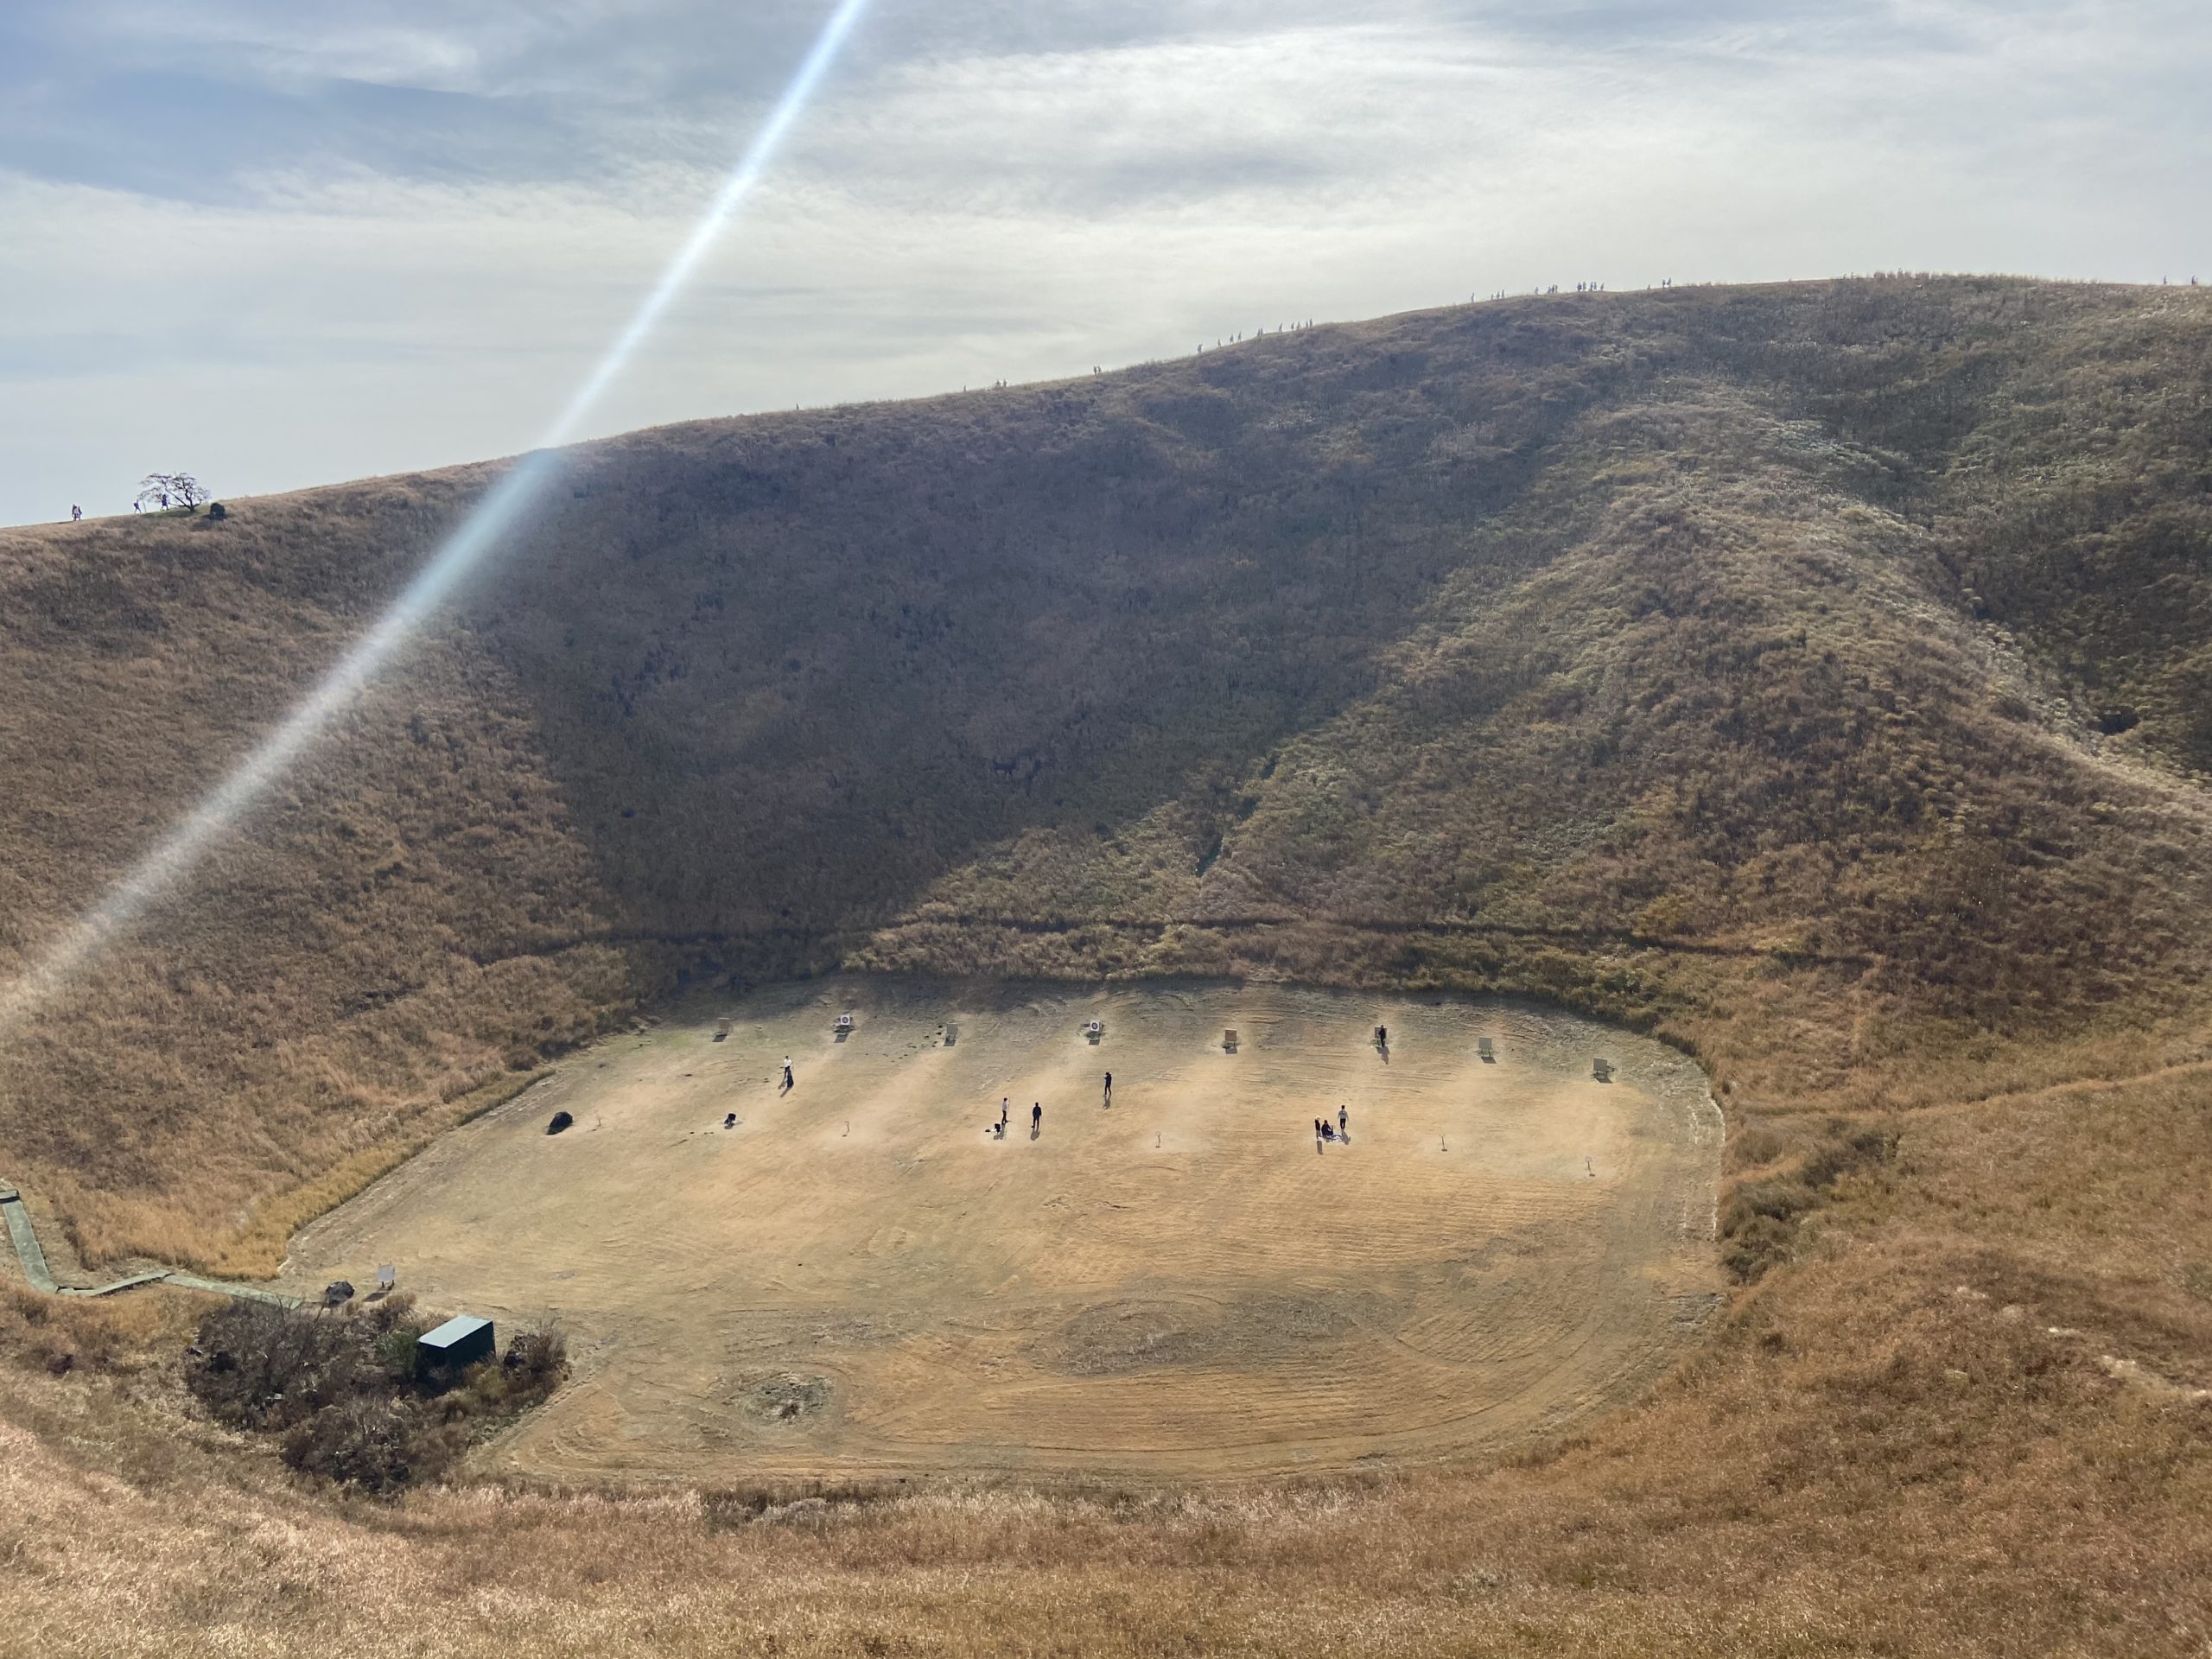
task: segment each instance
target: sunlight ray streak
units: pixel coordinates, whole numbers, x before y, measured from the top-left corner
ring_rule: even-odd
[[[5,1037],[115,938],[187,880],[227,830],[239,823],[454,590],[521,520],[558,469],[555,448],[569,442],[653,330],[764,174],[774,153],[812,97],[870,0],[840,0],[781,97],[683,244],[535,448],[510,465],[367,633],[356,642],[293,710],[112,887],[0,995],[0,1037]]]

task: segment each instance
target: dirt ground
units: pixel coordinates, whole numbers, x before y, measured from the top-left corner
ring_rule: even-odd
[[[486,1454],[489,1465],[555,1479],[834,1478],[973,1471],[1175,1478],[1370,1466],[1495,1449],[1557,1430],[1649,1386],[1717,1300],[1711,1232],[1721,1126],[1701,1072],[1663,1046],[1569,1015],[1516,1005],[1207,983],[1106,989],[937,984],[873,978],[823,980],[688,1005],[647,1033],[607,1039],[510,1104],[465,1127],[296,1238],[285,1277],[308,1290],[341,1275],[366,1288],[386,1262],[428,1308],[489,1315],[505,1328],[551,1317],[569,1332],[576,1374],[554,1402]],[[1349,1108],[1351,1141],[1317,1147],[1312,1120]],[[1012,1109],[1003,1141],[988,1132],[1004,1097]]]

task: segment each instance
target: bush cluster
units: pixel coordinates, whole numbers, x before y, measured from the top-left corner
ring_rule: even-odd
[[[188,1372],[191,1390],[213,1418],[229,1427],[279,1436],[283,1460],[304,1474],[384,1494],[441,1475],[478,1437],[550,1396],[568,1373],[564,1338],[552,1327],[524,1332],[510,1341],[505,1355],[454,1373],[419,1374],[415,1363],[416,1343],[425,1327],[404,1294],[367,1305],[358,1313],[311,1313],[242,1300],[210,1312],[200,1325]]]

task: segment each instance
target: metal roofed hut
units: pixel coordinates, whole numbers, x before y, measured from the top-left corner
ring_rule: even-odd
[[[493,1358],[495,1350],[495,1328],[490,1320],[464,1314],[455,1316],[422,1335],[416,1343],[416,1364],[417,1376],[442,1370],[456,1372],[476,1362]]]

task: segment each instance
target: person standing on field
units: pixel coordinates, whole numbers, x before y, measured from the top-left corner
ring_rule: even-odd
[[[1104,1074],[1103,1087],[1103,1105],[1109,1109],[1112,1103],[1112,1093],[1113,1081],[1111,1073],[1109,1071]]]
[[[787,1055],[782,1062],[782,1088],[787,1092],[795,1088],[795,1081],[791,1059]]]
[[[1042,1110],[1040,1103],[1037,1103],[1033,1105],[1032,1126],[1033,1129],[1033,1138],[1040,1132]]]
[[[1338,1117],[1339,1138],[1348,1141],[1348,1106],[1340,1103]]]

